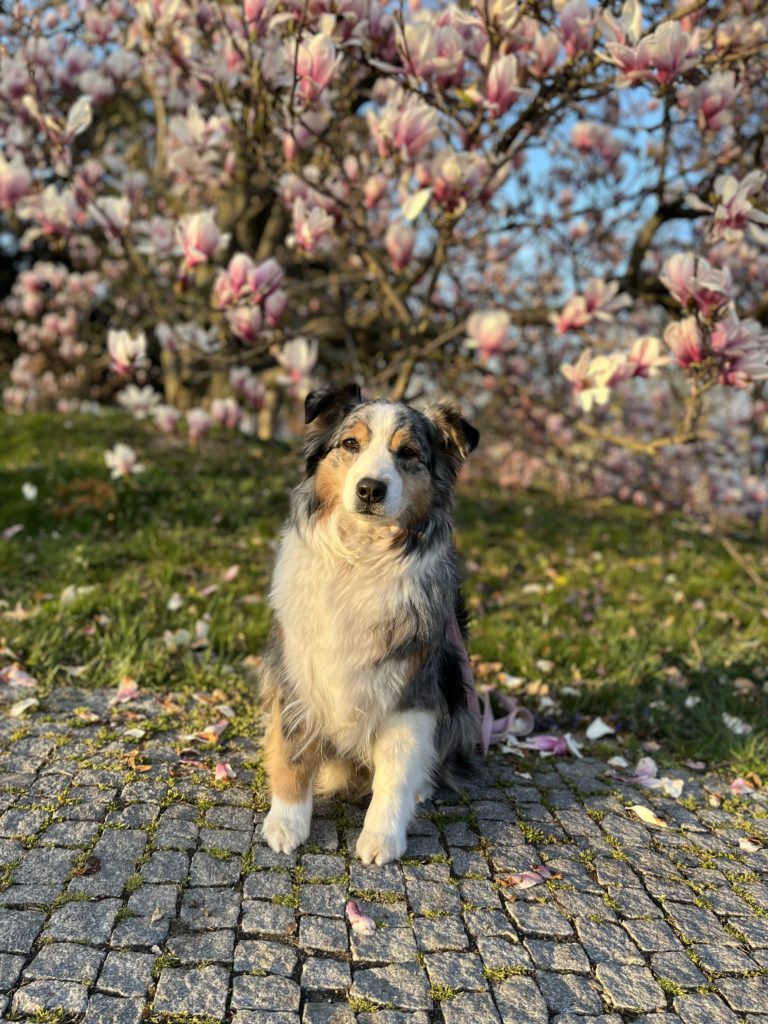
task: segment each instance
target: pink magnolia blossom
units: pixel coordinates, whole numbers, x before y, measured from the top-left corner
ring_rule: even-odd
[[[243,405],[251,409],[260,409],[267,393],[263,382],[259,376],[253,373],[246,367],[241,366],[231,368],[229,375],[229,383],[233,391],[241,400]]]
[[[19,153],[10,161],[5,160],[0,152],[0,209],[12,210],[16,203],[30,192],[33,186],[32,176]]]
[[[412,162],[428,145],[438,133],[437,118],[436,112],[424,103],[419,102],[410,105],[399,113],[392,126],[392,141],[404,161]]]
[[[104,451],[104,460],[112,479],[116,479],[138,474],[144,471],[145,466],[138,461],[136,453],[130,446],[119,442],[112,449]]]
[[[309,253],[314,252],[319,244],[327,239],[334,226],[334,220],[326,211],[319,206],[308,208],[302,198],[298,198],[294,201],[292,213],[293,241],[295,246]]]
[[[440,25],[434,32],[434,55],[431,60],[431,70],[440,86],[444,88],[460,85],[463,79],[464,57],[464,45],[461,35],[452,25]]]
[[[109,329],[107,337],[107,345],[111,361],[111,369],[121,376],[125,376],[135,364],[143,361],[146,356],[146,336],[143,330],[133,334],[126,330],[115,330]]]
[[[398,40],[398,47],[400,51],[403,63],[409,73],[421,78],[427,78],[433,70],[433,65],[436,55],[435,30],[430,18],[422,19],[406,24],[402,35]]]
[[[678,21],[665,21],[653,33],[644,40],[653,70],[653,78],[662,85],[671,82],[683,72],[698,65],[698,33],[689,36],[681,27]]]
[[[754,382],[768,378],[768,334],[757,321],[747,319],[741,321],[733,310],[729,310],[726,315],[716,323],[712,330],[710,340],[712,350],[720,364],[720,381],[723,385],[744,389]]]
[[[386,192],[388,183],[387,179],[384,175],[378,174],[370,177],[366,180],[363,187],[364,205],[366,209],[371,209],[376,206]]]
[[[27,230],[22,240],[22,248],[28,248],[37,237],[65,236],[72,232],[85,218],[73,192],[66,188],[59,192],[55,185],[51,183],[41,193],[23,197],[17,202],[15,212],[20,219],[33,221],[34,226]]]
[[[494,61],[489,73],[486,88],[486,99],[489,109],[494,117],[501,117],[510,107],[525,91],[519,86],[519,74],[517,58],[514,54],[508,54]]]
[[[209,210],[191,214],[182,218],[176,229],[176,240],[182,251],[184,259],[184,266],[189,269],[208,261],[222,245],[226,245],[229,235],[223,235],[216,225],[213,212]]]
[[[394,269],[400,273],[411,261],[416,241],[416,232],[407,222],[399,221],[390,225],[385,236],[385,245]]]
[[[730,271],[727,267],[720,269],[714,267],[703,257],[695,259],[691,253],[678,253],[669,258],[664,265],[659,279],[684,308],[695,304],[706,318],[730,300],[733,287]]]
[[[287,372],[287,382],[291,385],[303,385],[307,383],[318,359],[318,342],[314,339],[310,341],[303,337],[298,337],[287,342],[279,349],[274,349],[274,355],[277,361]]]
[[[224,308],[244,300],[260,303],[280,287],[284,279],[284,272],[276,260],[270,258],[258,265],[254,264],[250,257],[243,253],[237,253],[231,259],[226,270],[219,274],[214,284],[212,300],[215,308]]]
[[[153,407],[150,412],[151,417],[154,422],[160,431],[167,434],[175,433],[182,414],[176,408],[168,404],[162,403]]]
[[[255,302],[261,302],[274,292],[284,281],[285,274],[278,262],[272,257],[255,266],[249,274],[248,284]]]
[[[212,418],[206,410],[200,407],[196,407],[186,411],[186,416],[188,435],[191,444],[196,445],[210,430],[214,422]]]
[[[160,404],[162,398],[149,384],[141,387],[134,384],[130,384],[117,394],[117,402],[139,421],[146,418],[154,407]]]
[[[433,194],[436,201],[450,210],[460,207],[477,194],[486,166],[484,159],[478,154],[467,152],[458,152],[450,147],[444,147],[432,161],[431,169],[433,180]]]
[[[619,353],[592,357],[591,349],[586,349],[575,364],[565,364],[561,366],[561,372],[572,384],[576,398],[584,412],[590,412],[594,405],[605,405],[609,401],[612,387],[631,375],[632,371],[626,357]]]
[[[587,325],[593,317],[587,307],[587,300],[582,295],[574,295],[567,301],[559,315],[555,315],[554,320],[557,333],[562,334],[572,330],[578,330]]]
[[[288,305],[288,295],[283,289],[277,288],[266,297],[263,304],[265,321],[268,326],[273,328],[278,326],[284,315]]]
[[[627,293],[619,293],[619,281],[613,281],[608,282],[600,278],[591,278],[586,286],[584,293],[588,310],[595,318],[604,322],[610,322],[613,318],[613,314],[630,305],[631,301]]]
[[[561,44],[556,32],[543,33],[537,28],[532,48],[530,52],[530,72],[536,78],[543,78],[555,67],[560,50]]]
[[[629,296],[624,293],[619,293],[619,283],[615,281],[610,282],[594,277],[587,284],[583,295],[574,295],[567,301],[560,314],[554,314],[551,319],[560,335],[570,330],[578,330],[595,320],[610,322],[614,319],[614,314],[630,304]]]
[[[559,21],[559,32],[567,53],[570,58],[591,49],[593,39],[595,16],[587,0],[570,0],[561,11]]]
[[[633,44],[640,38],[642,31],[642,8],[639,0],[626,0],[622,7],[621,13],[618,19],[607,9],[603,11],[597,25],[604,35],[612,34],[615,41],[621,44],[628,43]]]
[[[312,37],[308,44],[303,43],[299,45],[296,63],[296,72],[301,93],[307,103],[313,102],[330,83],[343,57],[337,55],[336,48],[331,38],[325,34],[319,33]]]
[[[656,376],[660,367],[668,363],[668,358],[660,354],[660,339],[653,336],[644,336],[637,339],[633,345],[627,357],[634,376],[646,378]]]
[[[672,351],[678,366],[685,368],[692,365],[698,365],[703,362],[704,354],[703,340],[695,317],[691,316],[679,321],[670,323],[664,331],[664,341]]]
[[[504,310],[477,311],[469,316],[466,327],[468,336],[465,343],[468,348],[476,348],[480,354],[482,358],[486,359],[504,350],[508,340],[508,334],[511,321],[509,313]]]
[[[257,306],[239,306],[227,310],[226,317],[230,329],[235,336],[248,344],[252,344],[258,341],[262,330],[263,320],[261,309]]]
[[[734,71],[726,71],[712,75],[696,87],[681,92],[679,99],[680,105],[696,113],[698,126],[702,130],[717,131],[733,123],[733,108],[739,96],[740,91]]]
[[[95,104],[102,104],[114,96],[116,89],[114,80],[109,76],[91,68],[78,77],[78,87],[81,93],[89,97]]]
[[[130,201],[126,196],[116,197],[109,196],[99,198],[89,205],[88,210],[95,221],[105,232],[109,237],[118,238],[129,227],[131,210]]]
[[[234,398],[229,397],[221,399],[215,399],[211,402],[210,413],[213,420],[220,425],[232,430],[237,427],[241,414],[240,406]]]
[[[652,67],[652,51],[647,40],[643,40],[637,46],[629,46],[619,42],[608,42],[606,46],[607,54],[604,58],[607,62],[616,66],[622,72],[617,82],[621,88],[653,77]]]
[[[686,197],[687,204],[694,209],[712,213],[711,236],[714,241],[724,240],[737,243],[743,236],[745,230],[749,229],[751,235],[760,243],[768,244],[768,232],[762,225],[768,225],[768,215],[755,207],[750,200],[752,196],[762,194],[766,180],[766,173],[755,169],[740,181],[732,175],[720,175],[715,178],[713,189],[714,195],[714,206],[705,203],[697,196],[690,194]]]

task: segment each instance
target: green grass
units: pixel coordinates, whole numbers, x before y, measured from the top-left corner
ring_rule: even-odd
[[[19,521],[25,531],[0,543],[0,639],[39,680],[38,697],[61,685],[115,686],[123,675],[132,675],[143,689],[183,692],[221,688],[239,713],[234,728],[247,729],[253,714],[253,684],[243,660],[260,653],[268,632],[267,592],[275,538],[287,510],[289,489],[299,479],[300,455],[286,446],[228,437],[209,441],[197,452],[117,413],[97,418],[32,415],[5,419],[0,454],[1,529]],[[563,708],[554,729],[577,729],[597,713],[611,720],[622,736],[662,743],[661,759],[701,758],[735,773],[768,772],[768,710],[765,686],[768,649],[768,593],[754,584],[717,541],[677,515],[661,517],[606,501],[562,500],[542,492],[513,493],[475,480],[459,487],[457,544],[469,569],[465,590],[471,614],[471,650],[485,662],[499,662],[508,674],[546,682]],[[102,453],[119,439],[132,445],[147,468],[135,481],[110,484]],[[201,650],[172,650],[163,633],[193,626],[204,616],[209,622],[209,645]],[[746,534],[731,538],[764,578],[768,578],[765,541]],[[751,736],[734,736],[721,721],[724,710],[753,724]],[[20,489],[26,480],[39,486],[37,501],[25,502]],[[63,606],[59,595],[68,586],[90,588]],[[174,591],[183,597],[184,607],[173,613],[165,606]],[[740,677],[754,680],[755,687],[742,694],[732,684]],[[223,571],[235,562],[241,567],[236,580],[223,582]],[[702,698],[694,708],[684,707],[690,694]],[[535,699],[518,690],[521,701],[535,707]],[[213,583],[220,589],[207,596],[200,592]],[[211,717],[202,707],[200,727]]]

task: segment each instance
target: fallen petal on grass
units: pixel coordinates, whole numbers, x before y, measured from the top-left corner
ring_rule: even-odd
[[[5,684],[11,686],[30,688],[34,688],[37,684],[37,679],[26,671],[18,662],[16,662],[0,671],[0,684]]]
[[[228,762],[218,762],[215,767],[214,772],[216,782],[229,781],[236,779],[236,773]]]
[[[726,727],[736,735],[740,736],[750,734],[753,730],[753,726],[737,716],[731,714],[727,712],[722,712],[722,720]]]
[[[585,733],[586,737],[589,741],[593,742],[607,735],[615,734],[615,729],[607,723],[600,717],[596,717],[587,728]]]

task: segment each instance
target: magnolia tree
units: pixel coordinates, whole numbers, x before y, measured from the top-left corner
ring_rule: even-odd
[[[11,411],[114,399],[133,413],[198,441],[215,425],[265,435],[295,418],[296,401],[317,381],[356,377],[374,393],[412,399],[452,390],[496,427],[501,479],[527,481],[537,470],[589,470],[593,486],[639,502],[650,500],[653,485],[689,504],[716,496],[754,512],[765,504],[768,350],[766,160],[768,34],[760,0],[599,3],[588,0],[534,4],[512,0],[392,3],[375,0],[133,0],[13,3],[0,20],[0,199],[5,259],[15,277],[1,314],[14,351],[4,403]],[[121,450],[109,463],[114,476],[137,470],[135,458]]]

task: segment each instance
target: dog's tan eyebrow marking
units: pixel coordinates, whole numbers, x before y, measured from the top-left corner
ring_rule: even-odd
[[[395,431],[390,440],[390,448],[396,452],[403,447],[406,446],[413,448],[417,453],[421,454],[421,446],[419,442],[407,427],[401,427]]]
[[[341,433],[342,438],[354,438],[362,445],[366,444],[370,441],[371,431],[369,425],[362,420],[356,420],[351,423],[343,426]]]

